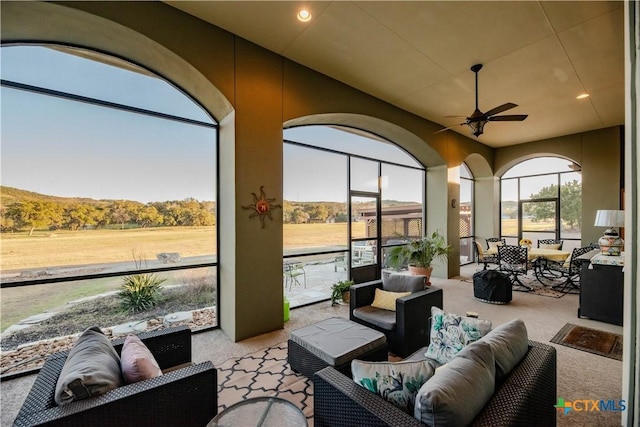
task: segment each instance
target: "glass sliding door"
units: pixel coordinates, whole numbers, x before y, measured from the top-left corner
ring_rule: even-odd
[[[350,200],[351,208],[351,276],[356,283],[360,283],[378,279],[380,276],[379,260],[380,240],[380,199],[378,195],[361,192],[352,192]]]

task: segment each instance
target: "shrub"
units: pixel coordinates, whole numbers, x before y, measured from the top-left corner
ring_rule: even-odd
[[[138,312],[150,309],[156,305],[161,286],[165,279],[160,279],[152,273],[145,273],[123,277],[124,282],[118,295],[119,295],[123,309],[129,312]]]

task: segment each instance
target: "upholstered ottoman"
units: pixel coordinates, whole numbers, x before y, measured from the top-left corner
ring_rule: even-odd
[[[314,373],[328,366],[333,367],[347,376],[351,376],[351,360],[356,359],[374,361],[388,361],[388,352],[386,338],[384,334],[345,318],[333,317],[298,329],[291,332],[288,342],[288,361],[292,369],[312,379]]]

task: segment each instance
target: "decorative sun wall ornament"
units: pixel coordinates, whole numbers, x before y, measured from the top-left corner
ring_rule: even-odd
[[[271,213],[271,210],[277,208],[282,208],[281,204],[272,204],[277,199],[273,198],[267,198],[265,194],[262,185],[260,188],[260,196],[258,197],[255,193],[251,193],[254,199],[253,204],[241,207],[245,209],[251,209],[255,211],[249,215],[249,219],[258,216],[264,229],[265,226],[265,217],[267,217],[271,220],[273,220]]]

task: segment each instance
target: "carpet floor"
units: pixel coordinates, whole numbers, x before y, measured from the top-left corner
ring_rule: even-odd
[[[550,341],[554,343],[606,357],[618,360],[622,360],[622,336],[618,334],[613,333],[567,323]]]

